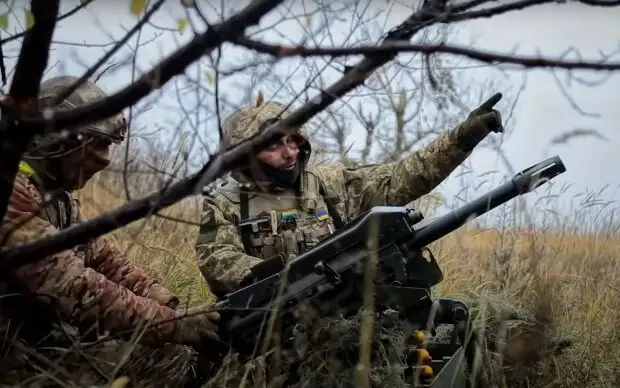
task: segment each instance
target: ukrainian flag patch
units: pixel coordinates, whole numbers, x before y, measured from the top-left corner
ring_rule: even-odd
[[[285,220],[293,220],[298,218],[298,214],[296,209],[292,209],[290,210],[282,211],[281,216],[282,219]]]
[[[317,210],[316,213],[317,218],[322,221],[325,220],[329,219],[329,217],[328,213],[324,210],[320,209],[322,210]]]

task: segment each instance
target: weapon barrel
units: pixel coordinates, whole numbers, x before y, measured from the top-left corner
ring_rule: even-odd
[[[464,225],[467,221],[477,217],[514,198],[531,191],[567,170],[559,156],[553,156],[518,173],[508,182],[464,205],[432,221],[417,231],[411,244],[412,248],[419,248],[427,245],[439,239]]]

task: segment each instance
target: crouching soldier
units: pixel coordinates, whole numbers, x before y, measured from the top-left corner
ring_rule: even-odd
[[[183,309],[177,309],[180,300],[144,270],[131,264],[110,238],[102,236],[80,246],[44,257],[3,274],[0,278],[0,340],[1,347],[0,382],[4,385],[45,386],[72,381],[80,387],[107,384],[116,377],[128,376],[131,386],[178,386],[184,384],[194,367],[196,347],[217,339],[217,313],[189,314]],[[84,126],[60,142],[47,142],[48,136],[35,139],[24,156],[14,183],[6,215],[0,227],[0,238],[4,240],[3,248],[20,245],[50,236],[83,220],[78,202],[70,193],[85,186],[87,181],[110,164],[109,149],[111,143],[121,143],[127,128],[125,117],[120,113],[104,121]],[[105,92],[91,82],[85,82],[57,108],[71,108],[105,98]],[[45,104],[75,82],[77,77],[63,76],[49,79],[41,85],[40,102]]]

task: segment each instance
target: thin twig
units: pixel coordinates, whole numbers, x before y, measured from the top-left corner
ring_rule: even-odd
[[[553,59],[530,56],[519,56],[472,49],[466,47],[446,44],[416,44],[405,41],[401,42],[390,42],[380,46],[368,45],[347,48],[339,47],[321,47],[287,46],[270,44],[244,37],[234,39],[236,43],[249,49],[279,57],[291,57],[334,56],[332,57],[355,55],[370,55],[374,53],[415,52],[426,54],[441,53],[447,53],[467,57],[488,63],[510,63],[529,68],[543,67],[569,69],[577,69],[605,71],[611,71],[620,70],[620,62],[612,62],[608,63],[578,60]]]

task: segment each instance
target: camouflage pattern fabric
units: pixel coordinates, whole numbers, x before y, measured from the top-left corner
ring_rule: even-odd
[[[103,136],[113,142],[118,144],[124,140],[125,134],[127,129],[126,120],[121,111],[119,113],[105,120],[89,124],[80,128],[83,132]],[[61,110],[71,109],[83,104],[103,99],[107,96],[106,92],[92,82],[84,82],[69,96],[55,108]],[[40,87],[40,93],[38,98],[41,105],[45,105],[49,101],[61,94],[69,87],[73,85],[80,78],[73,76],[58,76],[49,79],[43,82]]]
[[[191,347],[180,345],[198,343],[210,322],[203,316],[177,319],[179,299],[158,281],[143,270],[130,263],[110,237],[102,236],[68,250],[53,254],[4,273],[0,278],[0,386],[51,386],[73,381],[79,386],[107,386],[113,378],[125,375],[131,378],[130,386],[179,386],[188,374],[197,355]],[[48,131],[32,140],[15,177],[6,215],[0,225],[1,250],[55,235],[58,231],[83,221],[80,204],[69,192],[89,178],[78,176],[98,173],[109,164],[105,144],[122,142],[127,128],[126,117],[120,112],[104,120],[82,126],[68,136],[57,136],[57,132]],[[83,83],[56,107],[62,111],[106,98],[106,93],[91,81]],[[40,86],[39,103],[43,108],[80,79],[74,76],[59,76],[46,80]],[[146,323],[166,322],[145,330]]]
[[[176,315],[174,308],[180,300],[143,270],[129,263],[110,237],[98,237],[81,249],[67,250],[51,255],[33,263],[26,264],[9,274],[5,274],[0,282],[0,290],[4,296],[0,300],[0,332],[4,343],[1,364],[6,365],[18,354],[23,353],[24,346],[15,345],[16,341],[23,341],[52,362],[62,349],[62,342],[71,347],[75,342],[68,333],[74,333],[75,338],[95,340],[102,334],[114,335],[124,330],[130,331],[125,337],[130,337],[133,328],[142,321],[172,321]],[[167,371],[182,375],[186,372],[194,353],[188,346],[164,345],[174,333],[176,321],[145,330],[137,345],[122,341],[107,342],[80,352],[100,359],[101,364],[91,367],[91,372],[99,370],[99,376],[84,375],[83,379],[98,378],[107,374],[104,360],[120,362],[123,358],[117,349],[123,347],[132,350],[123,370],[128,374],[136,366],[146,377],[156,379]],[[0,227],[0,235],[6,248],[53,235],[58,232],[57,228],[40,214],[44,206],[40,191],[24,174],[19,173],[15,179],[7,213]],[[79,354],[63,355],[61,364],[69,368],[73,358]],[[65,192],[80,215],[78,202]],[[39,358],[29,355],[30,359],[41,365]],[[152,349],[145,345],[156,345]]]
[[[427,194],[441,183],[468,157],[473,149],[490,131],[489,125],[473,114],[460,124],[439,136],[428,146],[397,162],[349,168],[342,165],[330,166],[308,166],[306,171],[317,176],[325,185],[327,196],[333,199],[343,219],[347,220],[377,205],[403,206]],[[262,259],[247,255],[234,219],[239,217],[239,205],[222,193],[223,188],[213,195],[206,195],[203,201],[200,232],[196,244],[198,263],[206,282],[223,284],[232,289],[238,286],[240,280],[249,274],[249,269],[259,263]],[[285,105],[275,101],[263,102],[261,97],[256,105],[244,108],[228,116],[223,122],[223,147],[228,148],[258,133],[263,122],[279,116],[286,117]],[[232,171],[231,177],[240,185],[252,188],[252,181],[237,171]],[[309,143],[307,130],[303,126],[296,133]]]
[[[76,251],[67,250],[30,264],[23,265],[12,275],[28,292],[52,296],[57,300],[59,312],[79,324],[96,320],[107,330],[114,331],[131,328],[135,320],[141,317],[157,320],[166,320],[175,318],[175,310],[165,305],[178,303],[178,299],[174,297],[154,279],[141,269],[129,263],[109,238],[101,237],[92,241],[82,259]],[[15,246],[40,238],[48,237],[57,233],[57,229],[45,219],[37,216],[43,201],[37,189],[24,175],[18,174],[15,180],[7,214],[0,229],[3,237],[7,238],[5,247]],[[147,335],[157,341],[164,340],[166,331],[172,329],[172,325],[163,329],[150,331]]]
[[[222,125],[223,129],[223,139],[221,139],[222,148],[226,149],[238,144],[247,139],[258,134],[262,124],[268,120],[276,118],[284,118],[290,113],[286,110],[286,106],[276,101],[270,101],[264,102],[263,95],[261,92],[255,105],[246,107],[239,110],[224,118]],[[297,129],[296,133],[308,142],[309,136],[306,128],[303,126]]]

